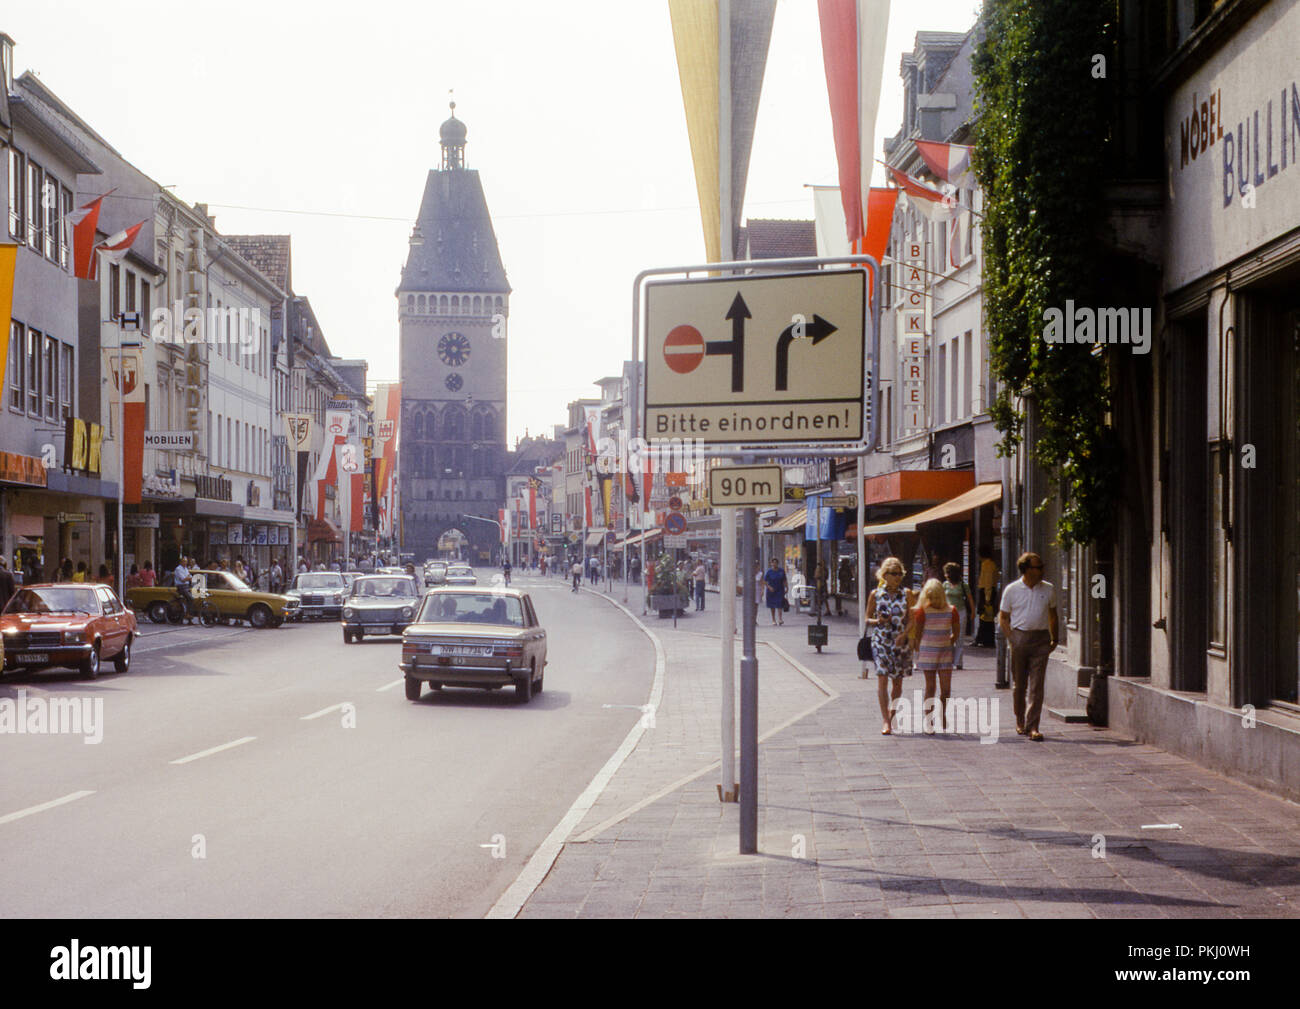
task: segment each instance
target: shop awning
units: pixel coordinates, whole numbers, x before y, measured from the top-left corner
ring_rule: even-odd
[[[656,528],[640,533],[633,533],[623,540],[611,546],[611,549],[619,550],[628,545],[635,546],[641,545],[645,541],[652,540],[661,536],[662,532],[662,528]]]
[[[338,543],[342,543],[342,537],[339,528],[331,521],[327,519],[323,520],[310,519],[308,523],[307,538],[309,542],[316,542],[320,541]]]
[[[765,534],[778,533],[788,533],[800,530],[806,525],[807,513],[807,508],[804,506],[763,528],[761,532]]]
[[[864,527],[863,535],[874,536],[915,532],[918,526],[934,522],[958,520],[974,509],[1001,499],[1002,488],[1000,483],[981,484],[970,490],[931,508],[899,520]]]

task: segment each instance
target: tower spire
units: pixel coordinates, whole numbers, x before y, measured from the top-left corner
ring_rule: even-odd
[[[452,98],[449,102],[451,117],[442,123],[439,131],[442,154],[441,170],[445,171],[460,170],[464,169],[464,151],[467,131],[464,123],[455,117],[456,102]]]

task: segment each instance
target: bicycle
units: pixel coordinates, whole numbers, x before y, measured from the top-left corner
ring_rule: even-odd
[[[179,624],[188,617],[197,617],[203,627],[210,627],[216,624],[220,618],[219,610],[212,601],[204,596],[197,600],[193,594],[186,596],[178,593],[166,603],[168,623]]]

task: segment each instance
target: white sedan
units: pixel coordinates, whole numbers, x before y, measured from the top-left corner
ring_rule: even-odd
[[[453,565],[448,567],[444,583],[449,586],[462,585],[477,585],[478,581],[476,575],[471,567],[467,565]]]

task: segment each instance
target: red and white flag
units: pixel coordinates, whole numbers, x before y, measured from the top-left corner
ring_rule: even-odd
[[[120,263],[125,257],[146,221],[142,221],[112,235],[97,246],[98,250],[104,253],[105,257],[114,263]]]
[[[918,152],[930,170],[941,180],[960,186],[965,182],[970,170],[972,148],[968,146],[930,141],[916,140],[915,144]]]
[[[960,267],[960,239],[962,234],[960,217],[954,216],[951,222],[951,234],[949,244],[949,259],[951,266],[955,269]],[[969,228],[969,219],[966,224]]]
[[[886,166],[896,184],[908,197],[911,204],[919,213],[932,223],[947,220],[954,216],[957,206],[955,195],[948,195],[925,184],[901,171],[891,166]]]
[[[98,221],[102,202],[113,191],[111,190],[65,216],[65,223],[73,227],[72,236],[74,276],[81,279],[94,279],[96,258],[94,254]]]

